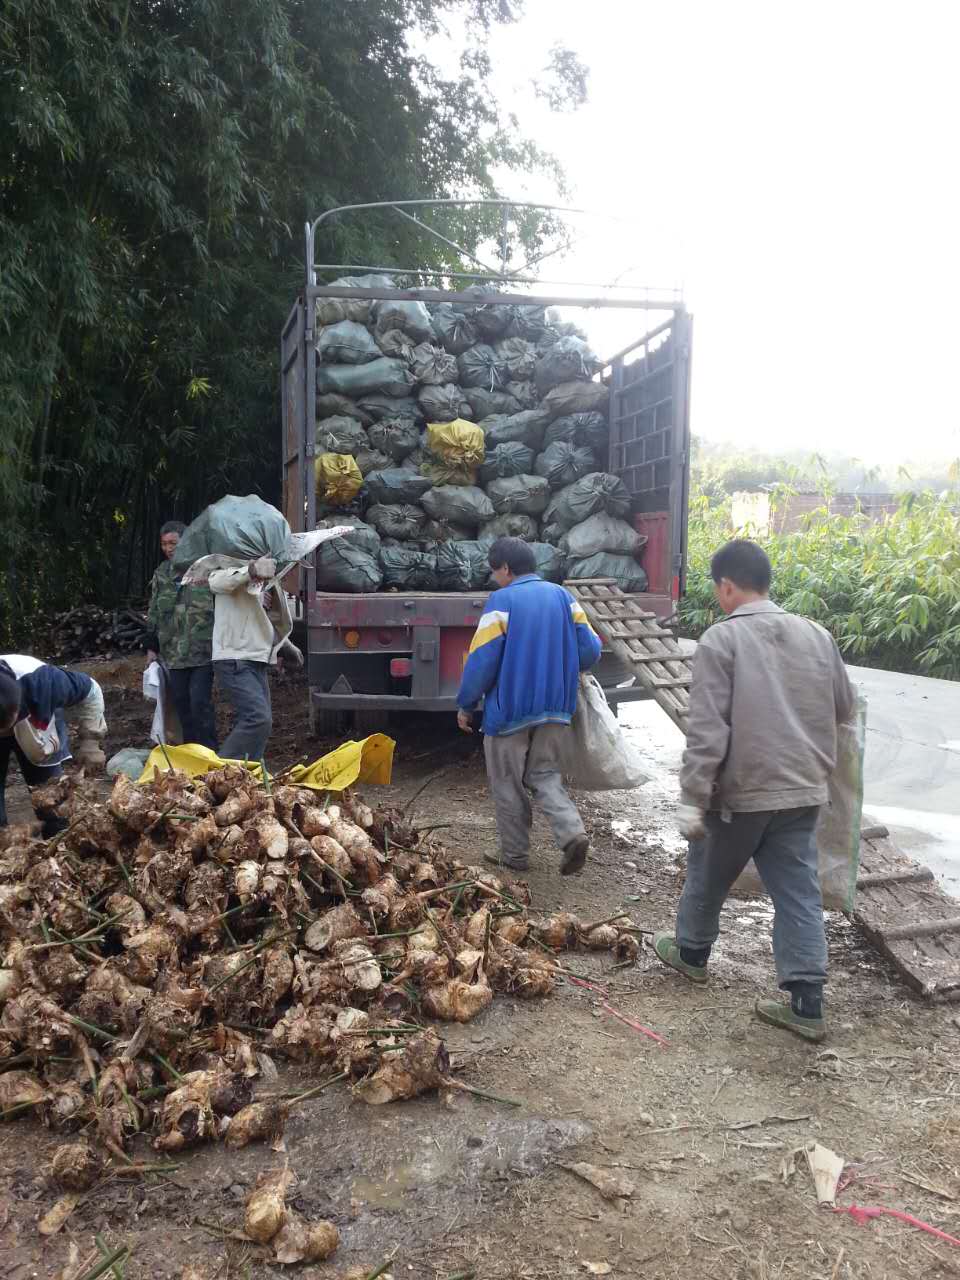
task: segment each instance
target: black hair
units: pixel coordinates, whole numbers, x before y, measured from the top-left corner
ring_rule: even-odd
[[[499,537],[491,546],[488,553],[488,562],[492,570],[507,567],[515,577],[536,573],[536,558],[529,544],[521,539],[513,537]]]
[[[11,713],[15,711],[19,714],[21,703],[21,691],[20,686],[16,678],[5,671],[0,671],[0,720],[5,722],[9,717]]]
[[[765,594],[770,588],[772,573],[770,561],[765,551],[756,543],[747,539],[734,539],[729,541],[714,554],[711,561],[711,577],[717,585],[724,577],[743,590]]]
[[[175,533],[181,536],[186,528],[185,522],[173,520],[165,523],[161,526],[160,533],[160,537]]]

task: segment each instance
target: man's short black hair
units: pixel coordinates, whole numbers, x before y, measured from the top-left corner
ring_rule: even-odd
[[[186,528],[185,522],[173,520],[165,523],[161,526],[160,533],[161,537],[174,533],[182,535]]]
[[[747,539],[732,539],[717,551],[711,561],[711,577],[718,585],[724,577],[743,590],[764,594],[769,591],[772,576],[771,563],[765,551],[756,543]]]
[[[492,570],[507,567],[515,577],[536,573],[536,558],[529,544],[520,538],[510,537],[502,537],[495,540],[488,551],[488,562]]]
[[[16,678],[5,671],[0,671],[0,722],[5,723],[10,719],[14,712],[19,713],[21,702],[21,691],[20,686]]]

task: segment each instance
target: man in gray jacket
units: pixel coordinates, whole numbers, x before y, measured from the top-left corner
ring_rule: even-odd
[[[695,657],[681,785],[680,829],[690,840],[686,880],[679,906],[675,934],[657,933],[653,944],[660,960],[696,983],[706,982],[708,957],[719,933],[720,910],[735,881],[751,857],[775,906],[773,944],[779,987],[790,992],[791,1003],[758,999],[755,1010],[762,1020],[816,1042],[825,1037],[822,1001],[827,959],[815,829],[837,756],[837,727],[853,716],[855,695],[835,642],[819,624],[785,612],[769,599],[771,567],[764,550],[749,540],[735,539],[719,550],[710,563],[717,601],[726,617],[703,635]]]

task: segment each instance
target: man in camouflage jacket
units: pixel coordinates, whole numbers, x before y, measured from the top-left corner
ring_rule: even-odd
[[[175,573],[172,558],[185,526],[179,522],[169,522],[161,528],[160,541],[164,559],[152,578],[146,644],[148,661],[160,660],[164,667],[171,696],[181,724],[184,742],[198,743],[216,751],[218,746],[212,697],[214,670],[211,663],[214,613],[214,598],[207,587],[181,585],[179,576]]]

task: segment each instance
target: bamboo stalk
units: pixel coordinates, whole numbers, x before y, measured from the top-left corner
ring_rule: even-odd
[[[95,1235],[95,1242],[102,1256],[105,1258],[110,1256],[110,1251],[103,1238],[99,1233]],[[123,1280],[123,1266],[119,1262],[113,1264],[111,1268],[114,1274],[115,1280]]]
[[[76,818],[61,832],[53,836],[46,844],[44,852],[48,855],[53,853],[59,843],[80,826],[93,814],[93,808],[91,807],[83,811],[80,816]]]
[[[130,1255],[130,1249],[126,1246],[121,1246],[115,1250],[81,1277],[80,1280],[98,1280],[106,1271],[111,1270],[116,1262],[127,1259]]]
[[[338,1033],[338,1035],[362,1035],[386,1033],[391,1034],[413,1034],[421,1032],[425,1028],[410,1024],[402,1024],[396,1027],[376,1026],[364,1028],[350,1029]]]
[[[456,964],[456,956],[445,936],[432,910],[425,903],[421,903],[422,908],[437,933],[439,941],[450,959]]]
[[[297,1103],[313,1097],[317,1095],[330,1085],[341,1080],[348,1078],[349,1072],[343,1072],[329,1078],[317,1086],[307,1091],[292,1096],[286,1095],[289,1099],[289,1105],[293,1105]]]
[[[103,957],[91,951],[82,944],[74,939],[70,939],[56,929],[52,929],[53,934],[65,944],[75,950],[95,963],[100,963]],[[103,940],[100,938],[90,940],[97,941]]]
[[[184,1076],[180,1073],[171,1065],[167,1059],[158,1053],[153,1052],[149,1055],[154,1058],[154,1060],[158,1062],[179,1082],[184,1081]]]
[[[26,1110],[34,1107],[40,1105],[43,1100],[31,1101],[18,1104],[4,1111],[0,1112],[0,1120],[5,1120]]]
[[[260,952],[273,943],[298,932],[297,928],[271,937],[254,946],[251,956],[235,970],[218,981],[208,988],[208,994],[211,994],[222,986],[231,981],[247,968],[255,962]]]
[[[470,1093],[481,1098],[494,1101],[515,1107],[520,1107],[524,1104],[520,1101],[486,1091],[480,1089],[449,1077],[444,1077],[443,1085]]]
[[[379,1277],[383,1275],[391,1264],[392,1259],[388,1259],[368,1274],[365,1278],[365,1280],[378,1280]]]
[[[582,933],[588,933],[601,926],[619,921],[625,916],[629,926],[633,926],[628,913],[621,910],[620,912],[589,924],[582,925]]]
[[[158,1097],[163,1096],[173,1091],[174,1086],[169,1085],[153,1087],[140,1092],[137,1096],[138,1100],[143,1101],[151,1101]]]
[[[102,1028],[94,1024],[88,1022],[73,1015],[65,1014],[67,1021],[92,1034],[98,1035],[108,1041],[117,1042],[120,1038],[106,1031]]]
[[[446,892],[467,887],[476,882],[467,880],[463,881],[453,882],[437,888],[419,893],[415,896],[422,901],[441,895]]]

